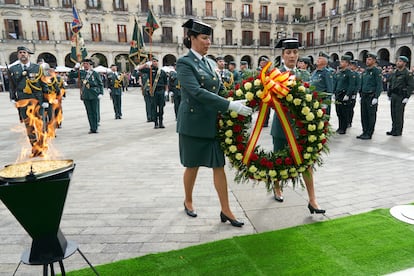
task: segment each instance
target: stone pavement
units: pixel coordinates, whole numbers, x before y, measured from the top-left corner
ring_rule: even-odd
[[[236,216],[244,220],[245,226],[241,228],[232,227],[229,223],[221,223],[219,217],[220,209],[218,200],[212,181],[212,170],[204,168],[200,169],[194,193],[194,204],[199,215],[196,219],[186,216],[183,210],[183,189],[182,180],[183,168],[179,162],[178,141],[172,104],[167,101],[165,111],[165,129],[153,129],[153,124],[146,122],[143,98],[138,88],[131,88],[123,96],[123,120],[115,120],[111,101],[107,92],[101,102],[101,125],[98,134],[88,134],[89,129],[85,111],[77,90],[69,89],[63,104],[64,120],[62,129],[57,129],[57,137],[53,142],[53,152],[58,158],[73,159],[76,164],[65,206],[60,227],[66,238],[79,244],[79,248],[94,265],[160,252],[183,248],[189,246],[237,236],[253,234],[365,212],[378,208],[388,208],[397,205],[414,202],[414,186],[411,182],[414,176],[414,144],[411,139],[414,135],[414,102],[407,104],[405,129],[402,137],[391,137],[384,135],[391,127],[389,104],[384,94],[380,99],[376,131],[372,140],[364,141],[354,138],[361,133],[359,107],[357,103],[354,124],[346,135],[336,136],[330,142],[330,154],[324,157],[325,163],[315,174],[316,193],[321,206],[327,210],[326,215],[310,215],[307,206],[307,193],[300,187],[287,187],[284,192],[285,203],[275,202],[263,184],[236,184],[233,180],[234,172],[227,166],[231,206]],[[0,202],[0,275],[12,275],[24,250],[30,247],[31,239],[6,207]],[[19,122],[15,108],[10,104],[7,93],[0,93],[0,167],[16,162],[22,147],[28,146],[22,126]],[[66,271],[88,266],[79,253],[64,260]],[[21,265],[16,275],[41,275],[41,267]],[[271,145],[270,129],[263,129],[260,144],[266,147]],[[337,128],[337,118],[333,110],[332,127]]]

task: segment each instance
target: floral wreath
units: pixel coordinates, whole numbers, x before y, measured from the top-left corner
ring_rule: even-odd
[[[252,125],[252,116],[243,116],[234,111],[220,114],[218,132],[221,147],[228,158],[232,167],[236,169],[235,181],[239,183],[251,180],[265,182],[269,190],[273,185],[274,181],[279,181],[283,184],[292,179],[293,184],[299,182],[303,185],[300,175],[306,171],[309,166],[322,165],[321,152],[328,152],[327,141],[332,134],[325,108],[324,94],[316,92],[308,83],[298,79],[289,72],[281,72],[276,68],[269,70],[271,63],[269,62],[260,73],[245,77],[241,82],[225,92],[224,97],[231,101],[247,99],[246,105],[259,113],[251,134],[249,130]],[[273,108],[278,116],[289,145],[277,152],[268,152],[256,145],[269,107]]]

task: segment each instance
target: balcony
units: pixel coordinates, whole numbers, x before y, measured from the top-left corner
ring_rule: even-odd
[[[225,21],[233,21],[237,20],[236,15],[236,11],[234,10],[225,10],[224,9],[223,14],[222,20]]]
[[[275,21],[277,23],[289,23],[289,16],[287,15],[277,15]]]
[[[169,8],[168,8],[165,6],[159,5],[158,8],[158,13],[161,17],[165,17],[176,16],[175,7]]]
[[[241,21],[246,22],[253,22],[254,20],[254,13],[249,13],[241,12]]]
[[[218,18],[217,15],[217,10],[207,10],[203,9],[203,13],[202,15],[203,19],[207,19],[216,20]]]
[[[186,17],[196,17],[197,15],[197,9],[188,10],[188,9],[183,8],[182,10],[182,14]]]
[[[373,1],[371,0],[362,0],[360,6],[361,11],[373,9]]]
[[[336,17],[341,15],[340,13],[340,9],[341,8],[337,7],[330,10],[330,16],[332,17]]]
[[[264,23],[271,23],[272,21],[272,15],[270,14],[265,14],[259,13],[259,22]]]
[[[348,3],[344,5],[343,10],[343,12],[344,14],[353,13],[355,12],[355,6],[353,2],[352,3]]]

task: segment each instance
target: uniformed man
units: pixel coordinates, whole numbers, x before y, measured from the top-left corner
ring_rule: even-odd
[[[180,82],[178,81],[176,69],[176,63],[173,64],[174,70],[173,70],[170,72],[169,81],[169,89],[170,93],[173,97],[174,109],[175,115],[175,117],[177,120],[178,110],[181,100],[181,89]]]
[[[108,75],[108,90],[110,94],[113,104],[115,116],[115,119],[122,119],[122,94],[123,80],[125,76],[125,75],[119,73],[118,71],[118,67],[114,64],[112,64],[110,68],[111,68],[111,72]]]
[[[323,97],[325,102],[326,108],[326,114],[330,116],[331,105],[331,101],[333,90],[333,78],[332,74],[328,68],[327,69],[329,59],[329,55],[322,51],[318,55],[316,62],[316,68],[311,76],[310,83],[314,86],[316,91],[320,93],[324,93],[325,97]]]
[[[230,61],[229,64],[228,70],[232,73],[233,77],[234,84],[235,83],[239,83],[241,80],[240,75],[238,71],[237,69],[236,71],[236,62],[234,61]]]
[[[233,85],[234,79],[233,74],[227,69],[225,67],[226,64],[223,57],[220,56],[216,58],[217,65],[220,77],[224,86],[224,87],[229,88]]]
[[[307,71],[309,74],[309,80],[310,78],[310,73],[312,72],[311,67],[311,59],[308,57],[300,57],[298,61],[297,68]]]
[[[44,121],[44,109],[48,107],[48,102],[44,99],[43,94],[47,92],[47,84],[42,80],[43,72],[42,67],[35,63],[30,63],[30,55],[34,53],[25,46],[19,46],[17,49],[17,58],[19,59],[20,63],[13,65],[9,70],[11,88],[10,86],[10,101],[18,107],[19,118],[25,125],[28,138],[32,147],[32,157],[42,156],[44,148],[44,144],[41,131],[36,132],[33,122],[34,121],[29,118],[28,111],[32,110],[35,117],[40,120]]]
[[[149,94],[152,99],[151,103],[152,105],[152,109],[151,116],[154,120],[154,129],[165,128],[163,121],[164,110],[165,102],[165,95],[168,95],[168,80],[166,72],[161,69],[158,64],[158,60],[154,55],[151,59],[151,61],[144,64],[138,66],[138,70],[140,70],[145,89],[149,91]]]
[[[240,64],[240,68],[239,73],[240,77],[240,81],[247,77],[248,75],[249,77],[252,73],[248,66],[248,62],[246,61],[241,61]]]
[[[355,82],[354,80],[355,76],[349,68],[350,62],[352,57],[348,55],[343,55],[340,60],[339,69],[334,79],[334,90],[336,111],[338,118],[339,126],[336,132],[339,134],[345,134],[348,126],[349,118],[349,104],[353,94],[354,90],[353,86]]]
[[[99,73],[93,70],[94,62],[90,59],[85,59],[82,61],[83,69],[80,69],[80,63],[75,64],[74,70],[68,73],[70,78],[80,78],[81,92],[81,99],[84,103],[87,114],[89,124],[90,128],[89,133],[90,134],[98,133],[99,113],[99,102],[103,95],[103,89],[104,87],[102,79]]]
[[[354,90],[350,99],[349,98],[348,111],[349,112],[348,119],[348,127],[351,127],[352,125],[353,118],[354,114],[354,109],[356,102],[356,98],[358,94],[359,92],[360,94],[361,82],[361,73],[359,72],[358,61],[353,59],[350,63],[350,68],[354,76],[353,81],[354,79],[354,83],[353,86]]]
[[[372,52],[368,52],[366,60],[366,66],[365,70],[362,74],[361,79],[361,117],[362,129],[363,133],[356,138],[360,139],[365,140],[371,139],[374,132],[375,125],[376,121],[376,116],[378,105],[378,97],[380,96],[382,89],[382,75],[381,70],[377,68],[376,63],[377,55]]]
[[[51,136],[55,136],[55,129],[60,125],[62,117],[61,116],[61,102],[60,100],[62,91],[61,90],[62,86],[62,82],[59,76],[55,72],[53,67],[46,63],[43,63],[42,65],[44,72],[44,79],[48,86],[47,94],[44,94],[44,97],[50,105],[47,109],[47,129],[50,133]]]
[[[408,70],[407,67],[409,60],[406,56],[399,56],[396,65],[396,70],[391,74],[390,81],[390,85],[388,93],[388,97],[390,97],[391,107],[391,111],[392,127],[391,131],[386,132],[387,135],[397,136],[401,136],[402,134],[404,119],[404,110],[410,96],[414,91],[414,82],[413,73]]]

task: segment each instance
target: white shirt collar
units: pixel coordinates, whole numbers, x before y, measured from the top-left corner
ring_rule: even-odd
[[[196,57],[200,60],[204,57],[203,56],[191,48],[190,50],[191,50]]]

